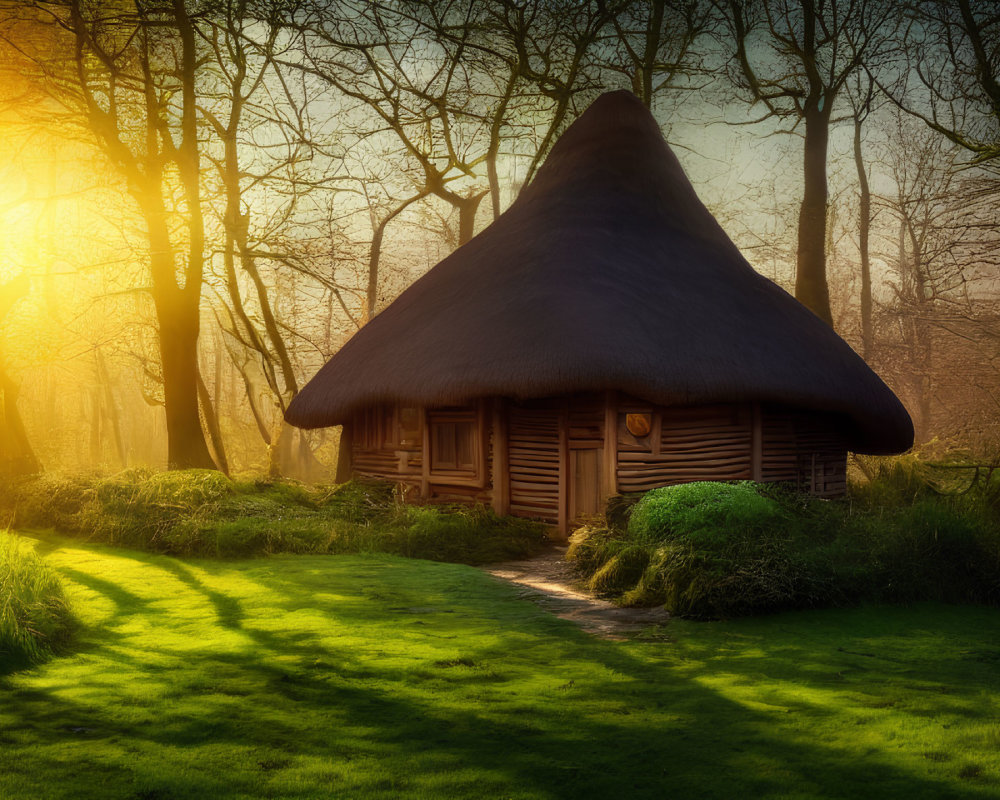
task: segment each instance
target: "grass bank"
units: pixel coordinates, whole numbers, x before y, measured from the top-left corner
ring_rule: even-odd
[[[332,554],[381,552],[440,561],[475,564],[530,556],[547,546],[544,526],[532,521],[498,516],[483,506],[420,506],[401,503],[389,483],[354,481],[335,486],[308,486],[290,481],[269,481],[250,478],[231,479],[214,470],[159,471],[137,468],[106,477],[49,475],[0,484],[0,507],[17,527],[48,528],[86,540],[174,555],[235,558],[278,553]]]
[[[986,608],[933,605],[801,612],[722,623],[674,622],[642,642],[599,641],[519,598],[516,590],[469,567],[377,555],[329,557],[283,555],[252,561],[188,561],[46,536],[37,546],[62,577],[70,600],[85,626],[74,654],[0,680],[0,796],[13,800],[47,798],[483,798],[734,797],[777,798],[993,798],[1000,778],[1000,611]]]

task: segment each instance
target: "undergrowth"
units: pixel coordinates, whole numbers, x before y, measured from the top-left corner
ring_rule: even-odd
[[[218,472],[206,470],[171,471],[129,470],[104,478],[48,476],[12,483],[0,490],[0,505],[20,528],[51,528],[87,540],[181,556],[241,557],[279,553],[338,553],[383,552],[442,561],[478,563],[528,556],[542,549],[546,542],[543,526],[526,520],[503,518],[480,506],[415,506],[399,502],[392,483],[354,481],[335,486],[311,487],[288,481],[230,479]]]
[[[664,605],[676,615],[694,618],[729,617],[783,609],[846,605],[862,602],[909,602],[925,600],[1000,605],[1000,474],[988,469],[942,467],[910,456],[869,461],[864,465],[870,476],[853,483],[847,499],[825,500],[801,494],[781,484],[699,482],[657,489],[640,496],[624,497],[611,504],[604,524],[584,527],[572,536],[569,558],[592,590],[625,605]]]
[[[25,546],[12,534],[0,531],[0,674],[41,661],[66,644],[72,635],[74,621],[57,575],[39,556]]]

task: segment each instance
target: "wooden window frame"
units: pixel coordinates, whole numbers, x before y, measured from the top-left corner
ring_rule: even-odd
[[[455,407],[432,409],[426,409],[424,423],[424,444],[423,462],[425,466],[425,481],[430,484],[449,486],[467,486],[477,488],[485,488],[487,472],[488,434],[485,423],[484,403],[480,402],[473,407]],[[435,425],[451,423],[473,424],[471,443],[473,448],[471,469],[434,469]]]
[[[408,451],[421,451],[423,444],[423,430],[425,422],[425,415],[422,408],[416,405],[403,405],[397,404],[395,407],[395,418],[394,416],[396,449]],[[404,444],[402,422],[402,412],[404,408],[409,408],[415,410],[417,417],[416,438]]]

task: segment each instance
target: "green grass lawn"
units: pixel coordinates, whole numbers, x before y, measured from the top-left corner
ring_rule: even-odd
[[[1000,610],[930,605],[796,613],[728,623],[673,623],[643,641],[611,642],[594,639],[517,596],[517,591],[470,567],[382,556],[285,556],[234,562],[192,561],[92,546],[44,534],[36,547],[63,576],[70,602],[84,626],[74,651],[32,670],[0,677],[0,798],[386,798],[1000,797]]]

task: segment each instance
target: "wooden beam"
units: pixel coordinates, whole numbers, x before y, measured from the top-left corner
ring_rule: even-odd
[[[478,453],[476,459],[476,477],[481,488],[487,488],[489,484],[489,441],[490,437],[489,424],[491,417],[488,398],[481,398],[476,401],[476,441]]]
[[[509,496],[510,480],[508,458],[508,453],[506,405],[503,398],[498,397],[493,399],[493,421],[492,432],[493,438],[492,461],[492,497],[493,509],[496,514],[503,516],[510,513],[510,500]]]
[[[568,431],[569,423],[567,406],[565,402],[559,412],[558,422],[559,444],[559,473],[558,496],[558,531],[565,538],[568,534],[569,512],[569,460]]]
[[[762,413],[760,403],[752,403],[752,410],[751,462],[751,472],[752,480],[756,482],[761,482],[763,477],[763,470],[762,465],[763,461],[762,418]]]
[[[429,499],[431,447],[430,446],[430,430],[428,416],[426,407],[421,406],[420,411],[422,422],[422,429],[423,433],[422,440],[421,476],[420,489],[420,495],[422,499]]]
[[[617,468],[617,451],[618,403],[617,392],[610,390],[605,393],[604,437],[602,474],[604,483],[603,492],[605,501],[618,493]]]

